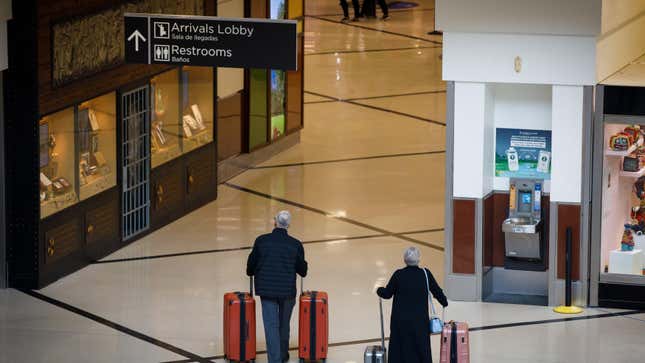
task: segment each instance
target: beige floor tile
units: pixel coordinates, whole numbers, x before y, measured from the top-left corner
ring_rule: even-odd
[[[384,49],[433,46],[434,44],[390,34],[345,25],[328,21],[307,17],[305,20],[305,52],[306,58],[318,57],[323,55],[312,55],[310,53],[358,51],[380,49]],[[337,16],[330,19],[336,20]]]
[[[292,189],[286,188],[275,195],[310,206],[315,206],[329,213],[344,215],[352,219],[392,231],[418,230],[443,227],[444,203],[444,180],[445,160],[443,154],[427,155],[355,161],[331,164],[308,165],[303,167],[264,169],[249,171],[231,180],[232,183],[270,194],[275,181],[287,178],[295,181],[299,173],[302,181],[308,188]]]
[[[428,33],[434,31],[435,11],[431,9],[415,9],[410,11],[391,12],[390,17],[387,21],[383,21],[376,19],[369,19],[361,21],[357,25],[373,29],[402,34],[428,40],[439,43],[443,40],[441,35],[429,35]],[[334,20],[338,21],[338,16],[325,16],[324,19]],[[378,8],[377,16],[381,17],[381,12]]]
[[[0,362],[60,362],[77,363],[96,362],[100,363],[123,362],[155,362],[185,358],[169,351],[120,332],[73,313],[34,298],[16,290],[0,290]]]
[[[301,135],[301,143],[267,161],[263,166],[375,156],[436,151],[443,151],[445,147],[445,127],[407,117],[347,103],[338,102],[329,103],[305,105],[306,126]]]
[[[444,231],[437,231],[435,232],[429,232],[409,234],[405,234],[405,236],[438,246],[445,247]]]
[[[290,210],[293,215],[291,233],[303,241],[340,238],[375,234],[374,231],[340,221],[302,209],[243,192],[224,186],[220,186],[218,200],[204,207],[108,256],[103,260],[108,260],[217,249],[225,249],[251,246],[257,236],[271,231],[273,227],[273,218],[278,211],[285,209]],[[269,191],[276,194],[285,186],[296,187],[293,180],[289,181],[277,178],[272,181],[272,187]]]
[[[353,101],[357,103],[395,111],[412,115],[446,124],[446,95],[443,91],[442,93],[436,93],[416,95],[411,95],[370,99],[360,99]]]
[[[222,297],[225,292],[249,289],[244,273],[248,251],[233,251],[219,254],[194,255],[171,258],[91,265],[79,273],[71,275],[44,289],[43,293],[99,315],[202,356],[214,356],[222,353],[221,321]],[[343,241],[306,245],[305,251],[310,267],[309,276],[305,281],[305,288],[327,291],[330,297],[330,343],[361,339],[377,331],[377,300],[374,289],[387,281],[394,270],[402,266],[402,252],[410,244],[393,237],[383,237],[358,240]],[[426,262],[436,266],[436,279],[442,280],[442,253],[426,247],[419,246]],[[258,350],[264,349],[264,335],[258,306]],[[293,313],[291,345],[297,344],[297,313]],[[387,303],[386,313],[390,310]]]
[[[312,102],[329,101],[329,99],[324,97],[316,96],[311,94],[305,93],[304,96],[304,101],[305,103]]]
[[[441,48],[424,49],[419,55],[417,50],[390,52],[353,53],[305,57],[305,69],[316,69],[305,77],[305,90],[324,95],[343,99],[415,92],[420,92],[445,88],[441,73],[441,62],[439,58]]]

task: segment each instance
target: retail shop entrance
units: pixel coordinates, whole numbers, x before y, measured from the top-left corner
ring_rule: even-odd
[[[148,85],[134,90],[123,93],[121,99],[122,129],[121,133],[123,182],[122,187],[122,239],[127,240],[148,229],[150,225],[150,187],[149,183],[150,177],[150,135]]]

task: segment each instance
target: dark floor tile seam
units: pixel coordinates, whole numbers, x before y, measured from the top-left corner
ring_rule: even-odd
[[[322,100],[320,101],[316,101],[304,102],[305,105],[312,104],[330,103],[338,102],[340,101],[334,100]]]
[[[261,192],[234,184],[225,181],[224,185],[237,190],[286,204],[290,205],[331,218],[345,222],[389,236],[393,237],[441,251],[444,251],[444,247],[422,241],[406,236],[397,234],[393,232],[352,219],[345,217],[337,216],[322,210],[283,198],[274,196]]]
[[[240,246],[242,247],[237,247],[217,249],[202,250],[182,252],[145,256],[116,259],[100,260],[92,262],[92,264],[101,264],[116,263],[138,261],[159,259],[177,257],[218,253],[242,251],[252,249],[252,246]],[[389,235],[385,234],[371,234],[369,235],[352,236],[306,241],[302,241],[303,245],[344,241],[347,240],[354,240],[367,239],[379,237],[385,237]]]
[[[340,99],[314,92],[310,91],[305,91],[305,93],[334,100],[341,102],[372,109],[384,112],[395,114],[401,116],[410,118],[429,123],[434,124],[441,126],[446,126],[446,124],[442,122],[430,119],[425,118],[415,115],[393,110],[361,103],[356,101]]]
[[[412,8],[408,9],[389,9],[390,13],[393,14],[397,13],[414,12],[426,12],[433,11],[436,9],[432,8]],[[307,16],[318,17],[340,16],[344,16],[344,14],[340,13],[336,13],[330,14],[332,13],[328,14],[310,14]]]
[[[626,319],[628,319],[645,323],[645,319],[643,319],[631,316],[625,316]],[[612,312],[603,308],[597,308],[594,310],[596,310],[607,313],[611,313]],[[645,311],[642,312],[645,313]]]
[[[388,154],[369,156],[351,158],[327,160],[306,162],[270,165],[262,166],[257,166],[249,167],[248,170],[254,170],[269,169],[286,167],[290,167],[303,166],[325,164],[346,162],[390,158],[406,157],[428,155],[445,154],[446,150],[438,150],[434,151],[429,151],[409,153],[392,154]]]
[[[368,49],[360,50],[345,50],[325,51],[317,52],[305,53],[305,56],[332,55],[339,54],[369,53],[374,52],[387,52],[404,51],[422,49],[433,49],[442,48],[438,44],[433,46],[413,47],[387,48]]]
[[[446,93],[446,90],[434,90],[432,91],[425,91],[404,93],[383,95],[375,96],[361,97],[345,99],[337,98],[332,97],[315,93],[314,92],[304,91],[304,93],[308,93],[320,97],[324,97],[328,99],[319,101],[314,101],[304,102],[304,104],[326,103],[333,102],[359,101],[378,99],[393,98],[400,97],[421,95],[434,94]]]
[[[305,17],[313,18],[319,20],[337,24],[342,25],[373,31],[380,32],[386,34],[393,35],[426,42],[441,45],[444,43],[429,39],[415,36],[407,34],[401,33],[380,29],[373,28],[368,26],[359,25],[354,23],[346,23],[338,21],[317,16],[307,15]]]
[[[632,310],[624,312],[592,315],[586,316],[543,320],[522,322],[502,324],[493,325],[470,328],[468,332],[474,332],[518,327],[536,325],[540,325],[563,322],[586,320],[591,320],[603,318],[626,316],[643,313],[643,311]],[[328,344],[330,348],[336,347],[347,346],[362,344],[379,343],[381,342],[381,338],[375,338],[373,339],[357,340],[333,343]],[[182,360],[178,361],[168,361],[162,363],[188,363],[193,362],[190,360]],[[207,359],[215,360],[224,358],[223,354],[218,356],[207,357]],[[299,347],[290,347],[288,351],[297,351]],[[257,354],[266,354],[266,351],[258,351]],[[389,341],[389,337],[385,337],[385,341]]]
[[[180,252],[146,256],[141,256],[117,259],[98,260],[91,263],[92,264],[102,264],[128,262],[137,261],[158,259],[196,255],[239,251],[250,250],[253,246],[243,246],[239,247],[203,250]],[[335,242],[350,240],[357,240],[391,236],[389,234],[375,234],[354,236],[340,237],[325,239],[302,241],[303,244],[313,244]],[[392,235],[406,235],[442,231],[445,229],[441,228],[442,229],[435,229],[417,230],[396,233]]]
[[[425,91],[405,93],[385,95],[381,96],[360,97],[356,98],[351,98],[344,100],[347,101],[357,101],[377,99],[387,98],[391,98],[409,96],[421,95],[434,94],[446,93],[446,90],[434,90],[432,91]]]
[[[170,344],[117,323],[59,300],[55,299],[40,293],[33,290],[18,290],[32,297],[93,321],[97,323],[132,337],[156,346],[181,356],[188,358],[190,362],[210,363],[211,360],[185,350]]]

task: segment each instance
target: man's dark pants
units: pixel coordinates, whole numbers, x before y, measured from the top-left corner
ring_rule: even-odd
[[[288,356],[290,328],[290,322],[293,309],[295,305],[295,298],[279,299],[265,298],[261,297],[262,309],[262,314],[265,332],[268,356],[268,363],[281,363]]]

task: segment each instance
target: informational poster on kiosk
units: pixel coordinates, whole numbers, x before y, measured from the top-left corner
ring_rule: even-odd
[[[549,180],[551,171],[551,130],[536,130],[501,128],[496,128],[495,169],[495,176],[499,177],[520,178],[528,178]]]

